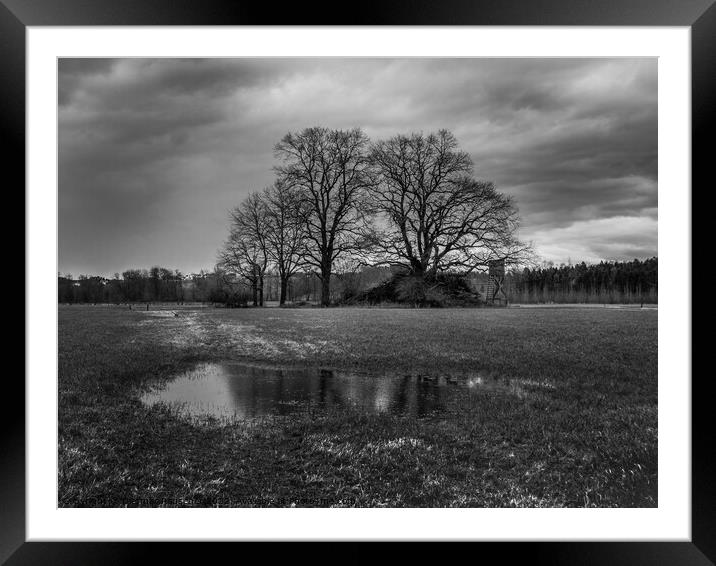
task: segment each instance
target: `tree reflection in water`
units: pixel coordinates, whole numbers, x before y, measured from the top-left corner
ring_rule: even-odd
[[[370,374],[340,370],[284,367],[279,368],[228,362],[202,364],[165,385],[144,395],[142,399],[147,404],[163,403],[177,407],[190,415],[207,415],[244,419],[275,415],[286,415],[308,411],[359,411],[370,414],[389,414],[420,417],[458,408],[461,403],[469,402],[471,395],[487,392],[513,394],[521,398],[527,393],[516,380],[493,379],[479,374],[463,375],[428,376],[419,374]]]

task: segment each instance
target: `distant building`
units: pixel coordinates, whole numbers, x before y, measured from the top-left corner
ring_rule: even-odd
[[[505,287],[505,264],[504,260],[495,260],[488,263],[488,273],[473,273],[468,279],[470,285],[473,291],[478,293],[481,300],[487,304],[506,306],[507,302],[507,297]]]

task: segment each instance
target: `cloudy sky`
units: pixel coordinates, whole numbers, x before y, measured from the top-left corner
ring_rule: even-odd
[[[657,59],[252,59],[60,59],[59,66],[59,271],[108,275],[133,267],[160,265],[191,273],[214,265],[217,250],[227,234],[227,212],[249,192],[272,183],[273,147],[285,133],[316,125],[334,128],[361,127],[374,140],[402,133],[450,129],[473,159],[477,178],[493,181],[500,190],[515,197],[522,219],[521,238],[532,242],[543,259],[557,262],[641,259],[657,255]]]

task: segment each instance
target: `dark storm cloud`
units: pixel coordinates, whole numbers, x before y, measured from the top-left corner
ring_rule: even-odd
[[[515,199],[523,217],[522,237],[532,241],[546,259],[594,261],[656,255],[657,236],[657,60],[640,59],[255,59],[61,59],[59,63],[59,160],[60,270],[110,273],[128,267],[161,264],[189,271],[211,266],[226,231],[226,211],[250,191],[272,183],[273,145],[287,132],[314,125],[341,128],[361,126],[372,139],[410,132],[450,129],[473,158],[476,177],[492,180]]]

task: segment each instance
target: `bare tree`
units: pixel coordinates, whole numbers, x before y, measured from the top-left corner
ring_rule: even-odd
[[[266,209],[266,223],[267,227],[265,235],[267,246],[267,253],[275,265],[280,284],[280,292],[279,301],[281,305],[285,304],[289,280],[302,266],[306,252],[306,208],[299,192],[296,188],[277,180],[274,185],[265,189],[262,196]]]
[[[252,292],[253,305],[257,306],[259,302],[258,293],[259,283],[260,257],[254,241],[237,231],[232,230],[227,240],[218,255],[217,272],[221,277],[223,283],[231,287],[237,279],[242,279],[248,282]]]
[[[229,236],[219,253],[218,265],[229,277],[238,276],[248,281],[252,289],[254,306],[264,306],[264,295],[263,291],[264,277],[269,261],[267,234],[268,229],[267,208],[260,193],[251,193],[241,204],[230,212],[231,224]]]
[[[373,182],[368,152],[369,141],[361,129],[333,130],[314,126],[297,133],[288,133],[275,147],[275,153],[284,163],[276,168],[280,181],[299,189],[306,208],[305,226],[307,242],[306,261],[316,268],[321,281],[321,304],[326,307],[330,302],[330,283],[334,261],[342,255],[360,250],[365,245],[365,230],[369,216],[366,209],[366,190]]]
[[[371,158],[377,169],[378,181],[370,190],[373,204],[383,217],[386,228],[376,241],[388,263],[406,266],[415,275],[431,279],[440,271],[458,269],[466,273],[485,267],[490,260],[505,259],[507,263],[516,261],[529,250],[529,246],[520,243],[515,236],[518,225],[517,211],[510,198],[497,191],[491,182],[479,181],[472,178],[472,162],[467,153],[458,149],[457,139],[449,132],[441,129],[437,134],[400,135],[372,145]]]

